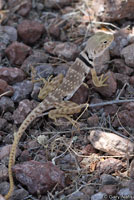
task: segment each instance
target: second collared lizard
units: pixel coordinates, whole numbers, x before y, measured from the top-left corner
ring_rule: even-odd
[[[75,60],[74,64],[70,67],[65,77],[60,74],[45,85],[45,90],[41,90],[40,94],[42,98],[46,97],[26,118],[21,125],[18,130],[14,135],[14,139],[11,150],[9,160],[8,172],[9,171],[10,188],[8,193],[5,197],[5,199],[9,199],[14,189],[14,184],[12,172],[12,167],[15,163],[16,148],[22,135],[32,121],[39,116],[44,112],[53,108],[58,108],[49,112],[48,116],[54,120],[59,117],[64,117],[71,121],[72,121],[71,116],[75,113],[79,113],[86,104],[78,105],[68,101],[78,89],[82,85],[85,78],[91,69],[92,79],[93,77],[93,83],[98,87],[105,86],[105,79],[101,77],[97,77],[94,67],[94,59],[102,55],[104,51],[108,48],[114,39],[113,34],[102,32],[98,32],[88,40],[85,49],[81,52],[79,57]]]

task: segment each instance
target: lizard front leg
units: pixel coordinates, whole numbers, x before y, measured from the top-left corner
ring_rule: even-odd
[[[49,93],[53,91],[57,88],[59,87],[59,86],[62,82],[64,77],[63,74],[60,74],[58,75],[52,79],[51,80],[51,76],[48,80],[47,82],[44,78],[44,84],[43,88],[41,88],[39,93],[38,96],[39,99],[44,100]]]
[[[103,73],[101,76],[97,76],[95,69],[93,69],[95,68],[91,69],[92,80],[95,86],[98,87],[103,87],[108,85],[106,84],[105,83],[105,82],[108,78],[108,76],[105,77],[105,79]]]
[[[79,105],[73,102],[69,101],[64,101],[66,102],[62,101],[64,102],[54,103],[54,106],[56,109],[49,111],[48,116],[56,122],[56,119],[59,118],[65,118],[71,122],[73,126],[77,127],[76,124],[77,126],[77,121],[72,119],[73,114],[79,113],[80,112],[82,108],[87,107],[87,104],[81,104]]]
[[[35,71],[34,67],[31,66],[32,77],[32,81],[33,83],[42,81],[44,85],[40,90],[39,95],[38,93],[38,97],[40,100],[44,100],[48,94],[56,89],[62,82],[64,77],[63,74],[60,74],[53,78],[52,79],[52,74],[48,79],[47,81],[45,78],[39,76],[38,80],[37,78],[36,80],[35,78],[37,74],[36,69]]]

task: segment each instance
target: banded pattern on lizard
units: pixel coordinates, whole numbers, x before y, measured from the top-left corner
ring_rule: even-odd
[[[72,122],[73,122],[71,116],[75,113],[79,113],[84,106],[85,108],[85,104],[79,105],[75,103],[68,101],[83,83],[86,76],[91,69],[91,72],[94,84],[98,87],[105,86],[104,81],[106,80],[101,77],[97,77],[94,67],[94,59],[102,55],[105,50],[109,47],[112,42],[114,38],[112,34],[102,32],[98,32],[88,40],[85,49],[81,52],[79,57],[75,60],[74,64],[70,67],[65,77],[61,74],[60,74],[49,82],[45,84],[45,86],[40,92],[39,96],[44,100],[29,114],[21,125],[18,130],[14,135],[14,139],[9,158],[9,164],[8,168],[9,174],[10,188],[8,193],[5,197],[5,199],[9,199],[14,189],[14,184],[12,172],[12,166],[15,164],[16,148],[22,135],[32,121],[46,111],[53,108],[58,108],[49,112],[48,116],[56,121],[56,118],[62,117],[66,118]]]

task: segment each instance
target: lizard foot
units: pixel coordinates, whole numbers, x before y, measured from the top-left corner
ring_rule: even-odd
[[[102,76],[97,76],[95,69],[91,69],[92,80],[95,86],[98,87],[103,87],[108,85],[106,83],[105,85],[105,81],[109,78],[108,77],[107,75],[104,79],[104,74],[100,75]]]

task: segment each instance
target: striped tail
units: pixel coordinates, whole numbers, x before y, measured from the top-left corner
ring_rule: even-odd
[[[10,186],[9,190],[7,194],[4,198],[7,200],[9,199],[12,194],[12,193],[14,189],[14,182],[13,178],[12,167],[15,163],[16,151],[17,147],[22,135],[23,135],[24,131],[25,131],[32,121],[45,111],[51,108],[52,106],[49,104],[48,106],[46,102],[45,104],[45,100],[43,101],[29,114],[23,122],[22,125],[21,125],[16,133],[14,133],[14,139],[11,149],[9,159],[9,163],[8,168],[9,178]]]

